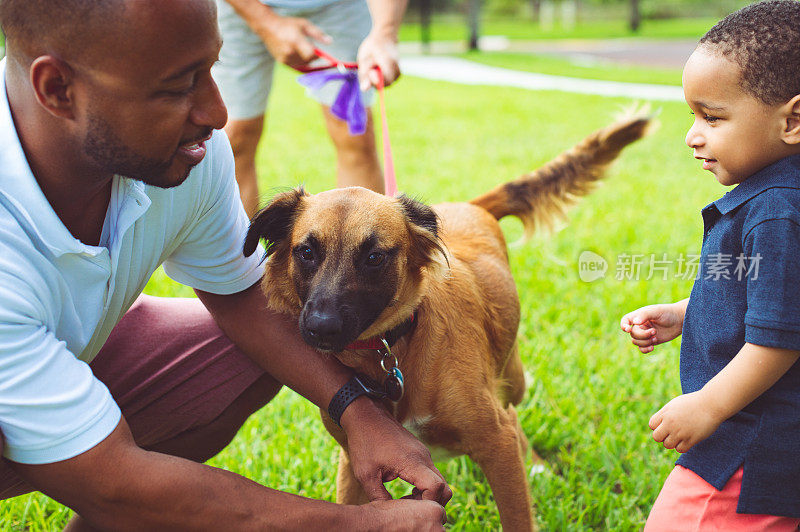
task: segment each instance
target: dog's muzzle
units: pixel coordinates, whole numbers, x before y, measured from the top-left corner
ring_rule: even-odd
[[[315,310],[308,313],[304,320],[302,329],[307,342],[317,347],[329,346],[335,343],[337,339],[341,336],[343,321],[339,315],[334,313],[328,313]]]
[[[358,320],[356,316],[350,316],[342,302],[332,298],[315,298],[307,300],[299,319],[299,327],[305,342],[315,348],[328,351],[340,351],[358,335],[357,324]]]

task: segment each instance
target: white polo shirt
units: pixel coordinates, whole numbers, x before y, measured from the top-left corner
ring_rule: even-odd
[[[5,58],[0,63],[0,425],[5,441],[3,456],[17,462],[35,464],[66,460],[91,448],[104,439],[118,424],[121,414],[105,385],[94,377],[89,366],[114,327],[141,292],[153,272],[163,263],[165,272],[176,281],[211,293],[226,294],[241,291],[257,283],[263,273],[259,252],[246,259],[241,252],[248,222],[240,201],[234,175],[234,163],[227,137],[218,130],[208,142],[206,156],[181,186],[165,190],[116,175],[103,231],[103,246],[88,246],[74,238],[56,215],[38,185],[27,162],[11,116],[5,86]]]

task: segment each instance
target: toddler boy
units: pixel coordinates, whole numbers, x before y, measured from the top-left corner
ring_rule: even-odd
[[[678,303],[646,306],[622,317],[621,326],[643,353],[682,334],[680,369],[683,394],[670,401],[649,420],[655,440],[682,453],[652,509],[645,530],[796,530],[800,519],[800,363],[800,236],[800,1],[772,0],[751,5],[723,19],[702,38],[683,71],[684,94],[695,119],[685,139],[695,158],[723,184],[738,186],[702,210],[704,229],[700,271],[689,298]]]

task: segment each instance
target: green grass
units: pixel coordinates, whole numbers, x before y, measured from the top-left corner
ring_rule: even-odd
[[[701,171],[682,142],[691,119],[683,103],[660,104],[660,130],[625,151],[603,185],[571,211],[568,225],[562,231],[510,247],[511,265],[519,288],[523,317],[519,333],[520,352],[529,376],[529,390],[517,411],[532,445],[547,460],[547,470],[529,480],[542,530],[640,530],[652,503],[676,456],[653,442],[646,424],[651,414],[679,392],[677,342],[660,348],[645,357],[630,345],[617,326],[622,314],[644,304],[676,300],[687,296],[691,284],[685,280],[619,281],[614,278],[617,254],[667,254],[671,257],[699,252],[702,227],[699,209],[724,191],[711,176]],[[407,77],[389,91],[387,102],[400,189],[430,202],[470,199],[496,184],[542,164],[607,122],[628,100],[489,87],[468,87]],[[337,448],[320,423],[314,407],[286,389],[272,403],[248,421],[230,446],[210,462],[276,488],[329,500],[334,499]],[[320,191],[334,184],[334,152],[325,134],[319,110],[284,69],[278,73],[267,135],[258,157],[264,195],[303,182],[310,191]],[[465,457],[439,465],[455,492],[448,509],[451,530],[490,530],[500,528],[495,505],[483,474]],[[0,530],[53,530],[64,525],[70,512],[37,493],[0,504]],[[610,261],[607,277],[589,284],[578,280],[577,260],[583,250],[592,250]],[[148,294],[173,295],[190,293],[158,273],[147,287]],[[511,242],[520,238],[520,223],[512,219],[502,223]],[[404,493],[408,488],[397,486],[394,493]]]
[[[627,20],[623,17],[613,20],[599,20],[588,17],[569,28],[557,23],[547,30],[534,21],[523,17],[496,17],[484,16],[480,22],[480,35],[501,35],[514,40],[583,39],[639,37],[656,39],[685,38],[698,39],[720,19],[714,17],[647,20],[642,21],[639,31],[633,33],[628,26]],[[430,39],[437,41],[449,41],[468,40],[469,32],[466,16],[443,14],[434,17],[430,29]],[[421,29],[418,22],[408,21],[403,23],[399,35],[401,41],[421,41]]]

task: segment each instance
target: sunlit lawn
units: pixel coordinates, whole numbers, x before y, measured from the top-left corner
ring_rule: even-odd
[[[678,391],[678,344],[662,347],[649,357],[640,355],[617,329],[621,314],[646,303],[681,299],[689,293],[690,281],[678,279],[644,281],[650,267],[643,265],[640,280],[617,280],[618,256],[637,254],[672,259],[699,252],[701,232],[700,208],[724,192],[711,176],[702,172],[682,142],[691,118],[684,103],[656,104],[662,127],[651,137],[625,151],[603,186],[572,210],[568,227],[511,249],[511,261],[522,303],[523,319],[519,334],[520,352],[530,377],[528,393],[518,411],[531,443],[547,462],[546,471],[529,478],[541,528],[548,530],[639,530],[676,455],[653,443],[646,425],[650,415]],[[429,202],[465,200],[545,162],[609,120],[628,100],[501,88],[467,87],[406,77],[388,92],[389,117],[400,189]],[[281,490],[333,500],[337,448],[320,423],[315,408],[286,389],[271,404],[248,421],[230,447],[210,462]],[[302,183],[313,192],[333,186],[334,155],[317,107],[284,69],[278,74],[266,138],[257,159],[265,198],[276,190]],[[466,458],[438,464],[455,491],[448,510],[451,530],[487,530],[499,528],[496,507],[483,474]],[[0,503],[0,530],[52,530],[66,523],[69,512],[39,494]],[[583,250],[592,250],[609,261],[606,277],[588,284],[578,278],[578,258]],[[190,294],[158,273],[146,289],[156,295]],[[521,236],[518,221],[504,222],[510,242]],[[396,486],[395,493],[406,493],[407,487]]]

